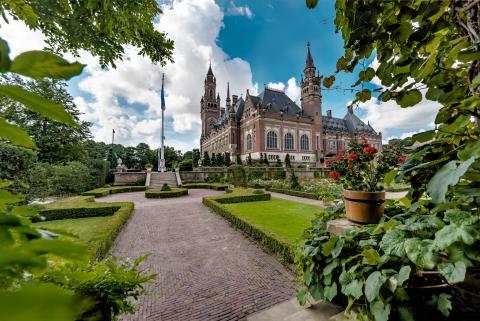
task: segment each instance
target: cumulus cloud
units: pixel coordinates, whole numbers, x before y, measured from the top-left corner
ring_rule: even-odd
[[[411,137],[416,134],[426,131],[426,129],[419,129],[419,130],[402,133],[399,137],[397,136],[390,136],[384,139],[384,143],[388,143],[389,140],[394,139],[404,139],[410,137]]]
[[[82,113],[82,119],[93,122],[92,130],[96,141],[110,141],[111,131],[115,127],[117,142],[127,145],[145,142],[154,146],[158,146],[161,125],[160,90],[162,73],[165,73],[166,121],[171,132],[190,136],[187,142],[174,139],[173,135],[166,135],[166,143],[171,145],[178,144],[182,150],[198,147],[198,139],[200,132],[200,99],[203,93],[203,82],[210,61],[217,80],[217,90],[221,92],[222,106],[225,103],[226,87],[229,80],[231,94],[241,94],[250,89],[253,95],[258,92],[258,84],[253,84],[250,63],[239,58],[230,57],[216,43],[223,24],[224,13],[214,0],[177,0],[163,3],[163,13],[155,24],[156,29],[167,33],[169,38],[175,40],[174,63],[167,64],[165,67],[154,65],[147,57],[138,56],[138,48],[126,47],[124,60],[117,63],[117,69],[101,69],[96,58],[82,51],[78,60],[88,65],[77,86],[82,93],[74,99]],[[25,50],[44,48],[43,34],[31,31],[22,22],[12,21],[11,25],[6,28],[2,26],[0,33],[12,45],[12,52],[16,54]],[[242,8],[244,15],[251,17],[253,15],[248,7],[233,7]],[[67,58],[77,60],[67,54]]]
[[[248,5],[242,6],[236,6],[234,2],[235,1],[230,1],[229,5],[227,9],[226,14],[232,16],[244,16],[248,18],[248,19],[252,19],[254,15],[253,14],[253,13]]]
[[[299,104],[300,100],[300,88],[301,87],[297,86],[296,79],[295,77],[291,77],[287,82],[287,84],[286,84],[282,82],[271,82],[266,85],[270,88],[271,88],[284,91],[287,96],[291,99],[298,104]]]

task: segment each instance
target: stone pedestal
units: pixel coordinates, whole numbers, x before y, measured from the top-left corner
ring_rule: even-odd
[[[340,218],[338,219],[332,220],[327,223],[328,231],[330,233],[336,235],[344,235],[348,230],[356,227],[360,227],[362,225],[354,223],[345,218]]]

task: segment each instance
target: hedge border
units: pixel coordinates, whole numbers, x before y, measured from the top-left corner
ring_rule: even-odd
[[[86,206],[66,208],[61,208],[47,209],[41,210],[39,214],[44,218],[43,220],[37,219],[31,220],[36,222],[41,221],[48,221],[70,219],[74,219],[92,217],[107,216],[111,216],[115,214],[122,206],[112,206],[107,204],[100,204],[100,206]]]
[[[318,200],[319,200],[319,196],[315,194],[311,193],[304,192],[287,189],[279,189],[277,188],[267,187],[266,190],[269,191],[280,193],[288,195],[294,196],[311,199]]]
[[[217,214],[223,217],[244,234],[252,238],[261,244],[265,248],[273,253],[283,261],[291,265],[294,261],[294,250],[292,246],[275,238],[274,236],[263,230],[236,216],[226,208],[223,204],[218,201],[217,197],[203,197],[203,204],[208,207]],[[270,196],[270,194],[262,194],[266,195]],[[255,196],[262,196],[260,195],[252,195]]]
[[[115,186],[111,187],[104,187],[95,189],[82,193],[82,195],[87,196],[93,196],[97,198],[107,196],[111,194],[140,191],[144,191],[147,189],[146,186]]]
[[[178,197],[186,195],[188,195],[188,189],[186,188],[173,188],[169,191],[162,191],[159,189],[150,189],[145,192],[145,197],[148,198],[169,198]]]
[[[228,204],[246,202],[267,201],[271,200],[271,194],[267,193],[261,194],[238,194],[234,191],[222,195],[211,197],[213,200],[221,204]]]
[[[185,183],[187,184],[182,184],[181,188],[194,189],[209,189],[223,191],[227,189],[229,185],[228,184],[210,183]]]

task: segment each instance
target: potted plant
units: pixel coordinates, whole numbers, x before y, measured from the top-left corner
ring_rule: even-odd
[[[148,171],[146,172],[151,172],[153,167],[153,165],[149,163],[148,162],[145,166],[146,170]]]
[[[376,157],[378,150],[369,144],[366,138],[360,142],[352,142],[347,149],[342,149],[336,159],[332,161],[327,160],[326,165],[330,167],[330,177],[336,181],[340,181],[343,185],[344,190],[343,192],[347,218],[354,223],[365,224],[369,224],[378,223],[384,211],[385,192],[381,183],[385,174],[388,170],[388,165],[383,163],[379,163]]]

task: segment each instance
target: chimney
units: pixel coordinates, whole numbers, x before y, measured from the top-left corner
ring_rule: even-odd
[[[235,106],[238,100],[238,95],[232,95],[232,102],[233,106]]]
[[[331,110],[327,110],[327,118],[332,118],[332,111]]]

